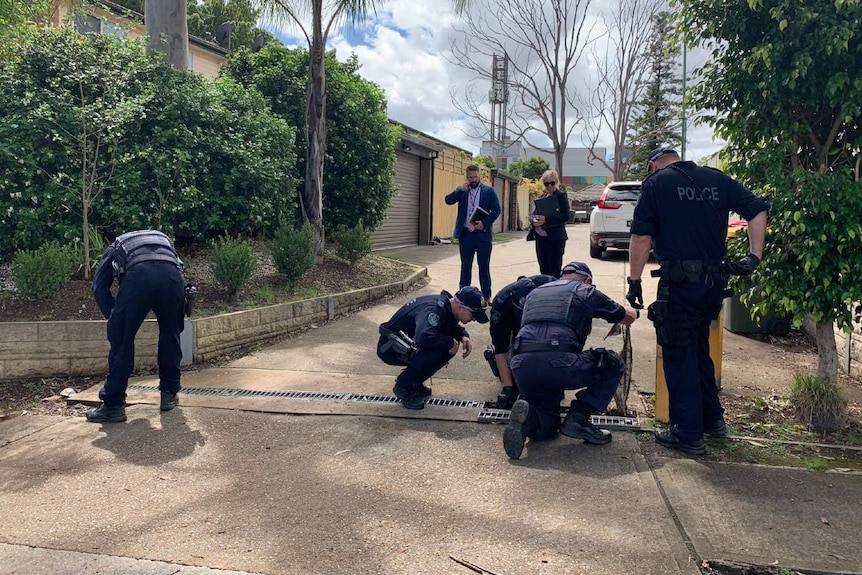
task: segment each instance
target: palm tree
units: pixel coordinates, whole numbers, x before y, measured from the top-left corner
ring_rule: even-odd
[[[346,22],[353,24],[362,23],[368,15],[375,14],[378,7],[386,4],[386,0],[340,0],[326,3],[322,0],[295,1],[291,0],[258,0],[262,5],[263,13],[278,19],[286,17],[300,29],[308,43],[310,60],[309,81],[307,94],[305,135],[306,143],[306,175],[304,191],[301,199],[303,219],[311,224],[315,232],[315,251],[318,256],[323,255],[324,235],[322,212],[323,169],[326,140],[326,96],[324,56],[328,34],[336,27]],[[453,6],[458,13],[463,12],[469,0],[453,0]],[[311,31],[305,25],[310,11]]]

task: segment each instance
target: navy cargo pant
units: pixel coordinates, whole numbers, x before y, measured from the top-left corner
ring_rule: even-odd
[[[378,342],[377,355],[385,364],[396,366],[406,366],[397,379],[397,383],[401,388],[417,390],[422,383],[433,376],[439,370],[446,366],[452,357],[447,350],[429,349],[419,349],[413,356],[409,363],[400,359],[390,346],[386,351],[380,351],[390,342],[386,336],[381,336]]]
[[[107,323],[107,335],[110,345],[108,360],[108,374],[98,397],[108,406],[117,406],[125,403],[128,380],[134,368],[135,346],[135,336],[148,313],[152,310],[156,317],[159,328],[157,359],[160,382],[159,389],[168,393],[177,393],[180,389],[180,366],[182,355],[179,335],[183,329],[184,279],[179,269],[171,262],[151,261],[135,265],[126,272],[117,292],[116,302]]]
[[[717,318],[722,304],[724,284],[719,275],[708,275],[706,280],[696,283],[670,284],[668,299],[670,312],[684,314],[687,324],[684,335],[685,345],[662,344],[663,368],[668,391],[670,425],[677,438],[688,443],[703,440],[704,422],[709,424],[722,419],[724,411],[719,398],[714,369],[714,364],[710,356],[709,343],[709,330],[711,321]]]
[[[459,251],[461,263],[460,271],[459,288],[472,285],[472,267],[475,254],[478,266],[479,281],[482,293],[487,300],[491,299],[491,287],[490,260],[493,246],[491,233],[477,231],[471,232],[464,228],[459,237]]]
[[[539,430],[531,438],[535,440],[547,439],[556,435],[560,426],[560,406],[566,390],[585,389],[578,393],[578,401],[587,404],[599,412],[604,411],[612,399],[624,372],[624,364],[617,352],[607,351],[618,361],[610,361],[606,357],[601,370],[597,367],[597,358],[588,350],[581,353],[567,353],[550,351],[528,352],[516,355],[510,359],[510,366],[522,396],[530,405],[539,418]]]

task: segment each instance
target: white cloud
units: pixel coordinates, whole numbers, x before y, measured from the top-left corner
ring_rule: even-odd
[[[330,35],[329,48],[335,48],[339,59],[344,60],[352,53],[357,54],[361,67],[360,74],[379,85],[385,90],[390,118],[474,153],[478,153],[481,142],[470,135],[476,130],[471,121],[463,117],[452,101],[451,87],[468,84],[473,79],[467,72],[449,63],[443,55],[448,48],[453,23],[457,20],[449,0],[392,0],[359,30],[342,30]],[[694,127],[690,125],[686,158],[697,160],[719,149],[722,143],[712,142],[712,131],[707,127]],[[282,37],[286,45],[304,45],[304,41],[294,42]],[[576,137],[573,145],[581,145]]]

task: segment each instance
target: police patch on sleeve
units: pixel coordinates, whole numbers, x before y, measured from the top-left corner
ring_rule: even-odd
[[[493,325],[494,324],[500,323],[501,319],[501,315],[499,311],[497,310],[493,310],[490,317],[490,321]]]
[[[440,317],[435,313],[430,313],[427,318],[427,322],[430,326],[435,327],[439,325]]]

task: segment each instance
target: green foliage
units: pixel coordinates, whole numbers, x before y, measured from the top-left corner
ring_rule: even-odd
[[[769,229],[762,264],[750,278],[737,280],[737,288],[747,290],[746,296],[763,300],[755,309],[791,314],[797,324],[809,313],[818,324],[836,322],[839,328],[850,329],[853,321],[862,321],[862,306],[852,302],[862,302],[862,283],[853,280],[862,268],[862,252],[859,248],[862,232],[859,151],[862,146],[862,81],[850,71],[862,69],[862,33],[857,24],[862,18],[862,2],[765,0],[751,3],[747,0],[678,0],[681,30],[692,43],[706,42],[712,50],[711,58],[698,73],[701,79],[692,90],[691,102],[729,143],[724,155],[729,167],[749,188],[763,192],[770,202]],[[834,346],[822,341],[828,349],[819,349],[824,375],[835,378],[835,365],[823,359],[834,355]],[[735,251],[746,247],[735,241]]]
[[[372,249],[371,232],[365,229],[361,222],[352,227],[341,225],[337,227],[335,232],[332,236],[333,240],[339,244],[336,250],[336,255],[341,258],[347,260],[351,266],[370,253]]]
[[[34,250],[22,250],[15,253],[13,268],[13,274],[18,291],[24,296],[39,298],[47,296],[56,291],[68,282],[79,266],[79,257],[78,250],[73,247],[61,245],[55,242],[49,242]]]
[[[626,180],[641,180],[646,177],[646,160],[650,151],[662,145],[677,146],[682,142],[681,131],[682,79],[679,71],[678,60],[682,46],[673,36],[673,20],[670,12],[662,11],[654,16],[655,23],[649,49],[650,75],[643,95],[634,108],[626,145],[633,153],[627,163]]]
[[[515,175],[534,180],[540,179],[543,173],[551,168],[549,164],[544,158],[537,156],[514,162],[508,166],[507,171]]]
[[[272,304],[275,300],[275,293],[272,287],[269,283],[260,286],[254,290],[254,298],[258,303],[267,305]]]
[[[213,43],[217,43],[216,31],[221,24],[227,22],[231,24],[230,45],[225,42],[221,46],[235,51],[242,47],[252,49],[255,37],[259,33],[263,32],[256,25],[261,12],[255,9],[248,0],[203,0],[189,2],[187,8],[188,15],[187,22],[189,34],[197,36]]]
[[[257,262],[251,245],[248,241],[240,238],[233,238],[228,235],[213,242],[210,258],[210,264],[212,272],[216,280],[227,289],[231,300],[235,299],[237,292],[249,281],[257,266]]]
[[[102,255],[109,245],[107,241],[95,225],[89,224],[88,227],[89,251],[87,262],[91,270],[95,270],[100,262]],[[79,261],[84,262],[83,245],[80,245],[81,255]],[[78,243],[77,237],[75,242]]]
[[[490,169],[496,169],[497,167],[496,163],[493,158],[486,155],[476,156],[473,160],[474,165],[482,166],[486,167]]]
[[[790,390],[790,399],[795,414],[799,421],[819,431],[834,431],[842,427],[846,422],[848,401],[842,392],[837,382],[800,374],[796,374]]]
[[[323,218],[327,228],[334,229],[339,225],[351,225],[361,220],[369,230],[376,229],[384,218],[394,191],[392,179],[395,157],[394,148],[400,136],[399,129],[388,122],[385,95],[379,87],[359,75],[359,63],[355,55],[342,63],[336,59],[334,51],[326,53],[326,145]],[[290,125],[305,126],[305,107],[309,68],[308,50],[302,49],[290,50],[278,45],[267,45],[258,53],[243,51],[233,55],[223,67],[221,73],[247,86],[253,86],[263,94],[273,111]],[[298,155],[297,173],[304,174],[306,169],[305,135],[299,129],[295,142]],[[294,193],[299,194],[305,183],[297,181]]]
[[[47,16],[51,10],[51,2],[48,0],[28,0],[24,1],[14,0],[0,0],[0,37],[2,37],[16,26],[33,21],[38,18]],[[0,48],[1,52],[6,48]]]
[[[295,281],[314,266],[316,260],[314,250],[314,229],[307,221],[300,228],[295,228],[289,225],[285,225],[278,229],[270,245],[271,252],[278,272],[286,276],[291,281]]]
[[[215,230],[234,235],[270,234],[284,221],[291,221],[297,204],[289,192],[295,186],[294,130],[269,110],[261,95],[226,79],[211,82],[192,72],[175,70],[158,55],[148,57],[142,42],[95,34],[83,36],[66,27],[55,29],[23,29],[16,32],[16,57],[0,62],[0,123],[0,201],[0,252],[33,248],[47,241],[67,242],[81,234],[83,212],[89,210],[91,222],[110,236],[132,229],[157,228],[186,239],[211,239]]]

